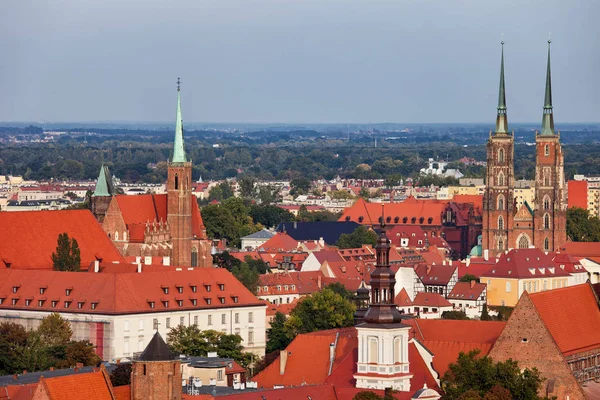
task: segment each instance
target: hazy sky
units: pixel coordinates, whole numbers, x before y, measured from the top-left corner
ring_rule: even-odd
[[[183,117],[188,122],[487,122],[494,124],[497,100],[501,34],[505,39],[507,101],[509,122],[541,122],[548,32],[552,32],[552,63],[555,122],[600,122],[600,1],[596,0],[411,0],[183,0],[179,1],[137,0],[0,0],[0,121],[173,121],[175,116],[175,80],[181,76]]]

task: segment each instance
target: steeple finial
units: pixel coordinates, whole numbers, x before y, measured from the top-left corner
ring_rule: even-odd
[[[543,110],[543,114],[542,127],[540,135],[543,136],[554,136],[555,134],[554,128],[552,100],[551,79],[550,47],[551,41],[550,36],[548,40],[548,49],[547,70],[545,90],[545,97]]]
[[[187,162],[184,147],[183,136],[182,115],[181,110],[180,91],[180,87],[181,81],[179,77],[177,80],[177,102],[176,125],[175,134],[173,155],[172,160],[173,163],[178,163]]]
[[[505,89],[504,66],[504,39],[501,42],[502,49],[501,54],[501,66],[500,75],[499,92],[497,112],[496,134],[508,134],[508,127],[506,111],[507,110],[506,103]]]

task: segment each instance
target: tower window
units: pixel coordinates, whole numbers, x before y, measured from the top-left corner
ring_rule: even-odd
[[[525,236],[524,234],[520,236],[517,243],[519,249],[525,249],[529,248],[529,239],[526,234]]]
[[[547,212],[544,216],[543,222],[544,226],[544,229],[550,229],[550,216]]]
[[[545,151],[544,149],[545,156],[549,156],[550,154],[550,147],[547,143],[545,146]]]
[[[179,186],[179,181],[177,173],[175,176],[175,189],[177,190]]]
[[[498,162],[500,163],[504,163],[505,159],[505,156],[504,149],[500,148],[498,154]]]
[[[191,266],[193,267],[197,267],[198,265],[198,251],[196,247],[195,246],[192,250],[191,255]]]
[[[544,240],[544,249],[545,251],[549,251],[550,246],[549,245],[549,240],[550,239],[546,238]]]
[[[500,210],[504,210],[504,197],[503,195],[499,195],[498,198],[498,204],[497,209]]]
[[[499,216],[498,219],[498,228],[499,230],[503,230],[504,228],[504,221],[503,216]]]
[[[504,186],[505,184],[504,174],[501,171],[498,175],[497,180],[497,185],[500,186]]]
[[[546,196],[545,198],[544,196],[543,207],[546,210],[550,209],[550,200],[548,196]]]
[[[501,237],[498,241],[498,250],[503,251],[504,249],[504,243],[502,238]]]
[[[544,186],[550,186],[550,177],[548,176],[544,176]]]

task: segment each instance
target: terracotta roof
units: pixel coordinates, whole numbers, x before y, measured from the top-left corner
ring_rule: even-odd
[[[568,355],[584,351],[600,348],[600,309],[592,288],[590,284],[586,283],[569,287],[528,294],[536,309],[562,353]]]
[[[418,292],[413,301],[413,305],[418,306],[441,307],[451,307],[452,305],[451,303],[438,293],[430,293]]]
[[[402,288],[398,294],[396,296],[394,302],[398,307],[408,307],[413,305],[413,304],[405,288]]]
[[[477,343],[455,342],[431,341],[425,341],[424,344],[428,350],[430,350],[434,355],[433,362],[433,366],[436,371],[442,377],[448,369],[449,365],[456,362],[460,353],[462,352],[466,353],[472,350],[477,349],[481,350],[480,356],[488,355],[493,344],[487,343]]]
[[[425,246],[426,241],[428,241],[430,246],[433,245],[444,248],[450,248],[449,244],[441,236],[433,236],[429,233],[425,232],[421,226],[417,225],[409,225],[400,224],[391,227],[387,233],[392,244],[399,247],[422,248]],[[402,246],[403,239],[407,239],[403,241],[408,243]]]
[[[62,210],[53,211],[1,212],[0,218],[0,265],[10,264],[10,269],[52,269],[52,262],[51,255],[56,251],[58,235],[66,232],[70,238],[76,239],[80,248],[81,266],[84,270],[94,261],[101,259],[106,262],[124,262],[123,258],[89,210]]]
[[[476,209],[481,210],[483,209],[483,195],[474,195],[458,194],[453,196],[452,201],[458,203],[472,203]]]
[[[260,305],[264,305],[250,292],[227,270],[218,268],[197,268],[179,271],[174,269],[162,272],[130,273],[90,273],[16,270],[10,269],[0,270],[0,296],[6,299],[0,304],[0,309],[39,310],[66,313],[71,312],[75,313],[122,314],[149,312],[159,312],[171,310],[206,309]],[[223,284],[224,290],[220,290],[219,284]],[[17,302],[13,306],[13,298]],[[42,294],[40,288],[45,288]],[[13,292],[17,286],[17,293]]]
[[[325,261],[332,262],[343,262],[345,261],[343,257],[335,250],[320,250],[322,251],[313,252],[314,255],[319,263],[323,264]]]
[[[450,293],[448,295],[448,299],[463,300],[472,300],[474,301],[478,299],[486,288],[487,284],[479,283],[472,281],[474,282],[457,282]]]
[[[258,249],[261,252],[283,252],[281,251],[289,252],[297,249],[300,243],[287,234],[283,232],[279,232],[266,242],[261,245]]]
[[[131,398],[131,386],[129,385],[123,385],[121,386],[113,387],[113,392],[116,398],[116,400],[130,400]]]
[[[446,286],[450,281],[453,275],[457,268],[456,266],[438,265],[425,265],[421,264],[416,267],[415,270],[416,275],[420,278],[424,285],[431,285]]]
[[[563,253],[558,253],[553,257],[553,261],[556,265],[558,267],[571,274],[576,273],[588,273],[584,266],[580,263],[579,259],[569,254]]]
[[[288,316],[298,303],[300,299],[295,299],[289,303],[273,304],[266,302],[267,306],[266,315],[269,316],[274,316],[278,312]]]
[[[85,374],[71,375],[53,378],[44,378],[40,379],[40,383],[46,389],[49,400],[75,400],[79,399],[86,400],[113,400],[113,396],[111,392],[111,385],[108,376],[99,371]]]
[[[385,216],[390,218],[389,223],[399,224],[397,223],[416,225],[414,224],[439,226],[442,222],[441,216],[447,204],[434,200],[418,200],[412,197],[410,197],[403,202],[399,203],[390,203],[385,205]],[[346,208],[338,221],[353,221],[358,223],[371,225],[378,224],[381,213],[381,203],[369,203],[360,197],[353,206]]]
[[[468,274],[473,275],[478,278],[489,271],[496,263],[496,258],[491,258],[487,261],[483,258],[473,257],[470,258],[468,263],[462,261],[458,266],[458,275],[459,279]]]
[[[332,385],[324,384],[319,385],[308,385],[300,387],[253,391],[251,392],[239,393],[216,397],[216,399],[233,400],[305,400],[309,399],[316,400],[341,400],[342,398],[337,396],[334,388]],[[198,396],[189,396],[189,399],[196,399]],[[212,395],[210,398],[213,399]]]
[[[574,256],[579,257],[596,257],[600,256],[600,242],[566,242],[560,249],[561,252],[565,252]]]
[[[144,239],[143,232],[140,227],[145,227],[146,223],[160,222],[167,223],[167,194],[145,194],[143,195],[119,195],[114,197],[119,207],[124,221],[128,228],[131,241],[139,241]],[[192,232],[196,238],[206,239],[204,226],[195,195],[190,195],[192,207]]]
[[[38,385],[36,382],[32,384],[20,385],[13,385],[5,386],[0,388],[0,400],[31,400],[33,396]]]
[[[499,260],[495,265],[482,275],[484,277],[498,277],[520,279],[536,277],[542,276],[547,277],[552,277],[569,276],[569,273],[556,266],[552,259],[552,255],[544,253],[541,249],[532,248],[530,249],[514,249],[506,253],[502,254]]]

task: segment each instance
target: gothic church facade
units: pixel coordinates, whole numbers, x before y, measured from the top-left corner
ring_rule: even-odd
[[[504,55],[502,51],[499,95],[496,126],[495,132],[490,132],[487,148],[486,188],[484,198],[482,248],[491,258],[511,248],[526,248],[535,247],[549,252],[556,251],[566,242],[566,212],[567,206],[564,171],[564,158],[560,141],[560,133],[554,130],[551,82],[550,57],[550,41],[548,41],[548,57],[542,125],[541,131],[536,133],[536,144],[535,194],[533,204],[525,203],[517,208],[514,196],[515,175],[514,170],[514,133],[509,132],[508,127],[504,75]]]

